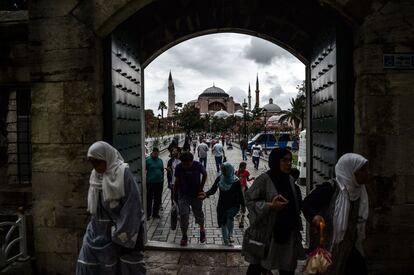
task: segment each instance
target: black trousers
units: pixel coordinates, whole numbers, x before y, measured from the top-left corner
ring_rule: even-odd
[[[250,264],[248,267],[248,269],[246,275],[265,275],[272,274],[271,271],[264,268],[259,264]],[[295,272],[293,271],[289,271],[279,270],[279,275],[294,275]]]
[[[147,182],[147,217],[154,216],[159,216],[159,210],[161,202],[163,189],[163,183],[161,182],[155,183],[151,183]]]
[[[368,271],[365,259],[361,254],[356,248],[355,245],[352,249],[348,259],[347,260],[345,270],[345,274],[350,275],[364,275],[368,274]]]
[[[250,264],[248,267],[246,274],[247,275],[268,275],[270,271],[264,268],[259,264]]]

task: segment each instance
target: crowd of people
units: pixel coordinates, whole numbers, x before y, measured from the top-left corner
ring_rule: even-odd
[[[233,242],[234,221],[237,214],[247,214],[249,221],[249,227],[245,229],[241,254],[249,264],[247,274],[271,274],[271,270],[278,269],[280,274],[294,274],[298,259],[305,258],[305,252],[302,246],[302,221],[300,215],[303,214],[312,227],[311,234],[318,234],[322,224],[326,225],[327,239],[326,246],[332,253],[333,263],[326,274],[367,274],[362,243],[365,237],[365,226],[368,216],[368,197],[365,185],[368,181],[368,160],[358,154],[348,153],[340,158],[335,167],[335,178],[317,185],[313,191],[303,199],[296,181],[299,173],[292,166],[292,154],[289,149],[276,148],[271,151],[268,161],[269,170],[255,178],[250,175],[246,163],[247,158],[244,145],[240,144],[243,160],[236,171],[232,164],[226,160],[224,146],[225,140],[215,143],[210,150],[215,159],[217,175],[213,185],[208,190],[204,189],[207,178],[206,170],[209,146],[202,137],[196,143],[187,138],[182,149],[176,140],[169,146],[170,158],[165,169],[157,148],[153,148],[151,155],[146,160],[147,213],[143,210],[140,191],[128,167],[117,150],[105,142],[96,142],[89,148],[87,156],[93,168],[89,181],[88,208],[91,218],[86,231],[77,264],[77,274],[146,274],[145,265],[143,259],[145,220],[159,218],[165,170],[172,203],[178,206],[180,217],[179,221],[182,234],[181,246],[188,246],[188,230],[190,213],[194,214],[195,222],[200,226],[199,243],[206,243],[206,233],[203,209],[203,201],[218,192],[217,215],[217,222],[222,231],[223,244],[231,246]],[[252,159],[255,169],[258,169],[261,149],[252,147]],[[194,154],[198,156],[198,161],[194,159]]]

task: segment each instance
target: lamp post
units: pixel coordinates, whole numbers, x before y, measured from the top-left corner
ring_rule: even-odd
[[[246,119],[246,109],[248,105],[246,102],[246,99],[244,99],[244,102],[242,104],[244,116],[243,115],[244,125],[244,137],[247,141],[247,134]]]
[[[267,120],[266,122],[267,118],[267,112],[265,108],[264,111],[264,125],[265,141],[265,149],[264,151],[266,155],[267,153],[267,144],[268,140],[267,131],[267,124],[266,126]]]
[[[159,113],[157,117],[158,117],[158,128],[157,126],[158,130],[159,135],[160,133],[160,126],[161,116]]]

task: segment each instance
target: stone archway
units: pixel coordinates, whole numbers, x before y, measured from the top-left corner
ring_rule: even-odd
[[[210,102],[208,106],[208,111],[218,111],[222,110],[226,111],[226,106],[222,103],[218,101],[212,101],[214,102]]]
[[[408,74],[383,71],[381,56],[384,51],[410,47],[412,37],[397,34],[411,33],[411,28],[407,21],[414,8],[407,0],[399,7],[388,1],[370,0],[362,4],[356,0],[288,1],[202,1],[206,12],[223,2],[222,9],[204,16],[193,12],[190,17],[187,12],[195,9],[195,1],[105,0],[56,2],[50,0],[30,3],[29,11],[30,49],[33,57],[30,75],[33,94],[32,101],[33,185],[33,206],[35,245],[38,269],[41,274],[68,274],[72,272],[83,233],[86,219],[85,206],[86,183],[89,170],[83,160],[89,143],[102,138],[104,130],[102,114],[105,107],[102,101],[104,90],[103,58],[104,54],[103,38],[119,31],[120,37],[125,37],[122,26],[136,26],[136,32],[130,37],[138,53],[137,57],[144,66],[159,53],[175,44],[199,34],[223,31],[243,32],[261,37],[285,47],[310,66],[315,64],[311,58],[315,53],[308,48],[317,40],[318,28],[328,25],[329,17],[334,17],[334,10],[352,23],[356,42],[350,49],[355,56],[341,61],[354,61],[356,87],[342,87],[343,91],[356,91],[355,132],[355,150],[365,153],[375,168],[376,177],[373,187],[373,206],[384,211],[374,213],[376,220],[385,220],[388,232],[404,232],[403,236],[411,238],[412,233],[400,217],[412,212],[411,200],[389,191],[402,186],[413,189],[408,184],[412,172],[410,151],[401,147],[396,162],[391,156],[395,147],[386,134],[375,130],[382,125],[390,125],[391,133],[395,128],[401,129],[398,140],[410,147],[409,138],[413,133],[410,124],[404,120],[395,126],[394,122],[405,116],[410,117],[410,106],[403,105],[409,99],[412,82]],[[388,258],[369,258],[372,267],[385,267],[388,272],[401,271],[403,265],[412,266],[409,257],[401,259],[396,255],[387,255]],[[374,222],[369,240],[370,252],[375,252],[384,246],[399,250],[398,243],[384,240],[393,238],[378,230]],[[389,108],[389,100],[384,97],[384,93],[392,93],[394,108]],[[365,116],[376,116],[378,110],[382,119],[365,121]],[[372,140],[380,142],[378,147],[372,148]],[[388,209],[382,205],[384,201],[389,202]],[[347,108],[341,108],[340,113],[346,114]],[[257,29],[247,26],[256,23]],[[395,35],[391,28],[395,28],[399,31]],[[268,12],[273,12],[279,16],[271,16]],[[307,77],[311,80],[311,67]],[[390,27],[385,22],[395,22]],[[326,9],[317,4],[322,3]]]

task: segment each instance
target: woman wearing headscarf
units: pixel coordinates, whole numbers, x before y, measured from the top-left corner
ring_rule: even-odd
[[[239,211],[241,205],[244,210],[244,200],[239,178],[235,175],[233,166],[230,163],[226,162],[221,165],[222,174],[217,177],[212,187],[206,192],[199,193],[199,199],[204,199],[215,194],[219,188],[220,191],[217,208],[217,221],[222,230],[223,244],[230,246],[233,242],[232,238],[234,225],[234,218]]]
[[[330,181],[319,185],[304,199],[303,206],[303,211],[306,218],[315,228],[315,232],[321,222],[326,223],[325,237],[326,241],[326,247],[331,250],[333,263],[327,273],[339,275],[348,274],[367,274],[367,270],[362,247],[362,242],[365,238],[365,225],[368,217],[369,209],[368,197],[365,185],[369,180],[368,160],[359,154],[351,153],[347,153],[340,158],[335,167],[335,171],[336,177]]]
[[[245,193],[246,206],[248,210],[249,214],[250,227],[246,230],[243,242],[242,253],[245,257],[246,261],[250,263],[247,273],[252,275],[265,274],[272,274],[270,270],[274,269],[278,269],[280,275],[290,274],[294,274],[297,264],[297,260],[303,256],[302,238],[301,235],[302,225],[300,216],[301,202],[301,193],[299,188],[295,183],[295,178],[291,175],[292,169],[292,155],[289,150],[282,148],[276,148],[269,154],[269,166],[270,170],[262,174],[256,178],[252,185]]]
[[[90,221],[87,226],[77,264],[76,275],[112,275],[146,274],[145,265],[143,259],[144,216],[139,189],[128,166],[118,151],[106,142],[99,141],[91,145],[87,154],[88,160],[93,166],[89,181],[88,202],[88,211],[91,215]]]

